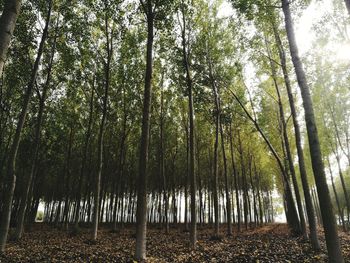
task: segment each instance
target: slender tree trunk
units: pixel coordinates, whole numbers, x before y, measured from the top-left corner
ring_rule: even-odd
[[[219,118],[216,114],[215,121],[215,133],[214,154],[214,166],[213,173],[214,171],[213,178],[213,190],[212,188],[213,194],[214,214],[214,221],[215,225],[214,230],[214,234],[215,236],[219,236],[219,210],[218,189],[218,151],[219,131]]]
[[[186,136],[186,179],[184,191],[185,205],[184,217],[185,229],[186,233],[189,230],[188,225],[188,194],[189,176],[190,171],[189,164],[189,133],[187,123],[187,119],[185,127],[186,131],[185,130]]]
[[[346,7],[349,14],[350,16],[350,0],[344,0],[345,2]]]
[[[4,191],[5,197],[3,201],[3,205],[0,226],[0,252],[4,252],[11,216],[11,207],[16,181],[16,176],[15,172],[16,164],[16,159],[21,137],[22,131],[26,117],[30,100],[31,98],[39,67],[47,36],[51,14],[51,8],[52,0],[49,3],[45,26],[42,35],[33,69],[31,75],[30,81],[25,92],[21,112],[18,120],[15,134],[8,157],[7,170],[4,185]],[[3,17],[9,19],[14,23],[19,9],[20,1],[9,1],[6,13],[1,16],[0,23],[1,24]],[[8,32],[13,32],[14,24],[10,28],[4,27],[9,30],[5,31],[4,34],[8,34]],[[3,61],[0,61],[0,70],[2,70],[3,65]],[[4,36],[4,38],[11,37],[9,36]],[[8,24],[4,20],[4,24]]]
[[[162,73],[161,88],[161,98],[160,119],[160,172],[161,178],[163,181],[163,192],[165,205],[164,203],[165,212],[164,210],[165,216],[165,224],[166,232],[168,235],[169,231],[169,220],[168,216],[169,204],[168,192],[167,183],[165,172],[165,162],[164,151],[165,153],[164,146],[164,117],[165,119],[164,112],[163,83],[164,73]]]
[[[10,43],[15,27],[18,15],[19,15],[21,6],[21,0],[6,0],[4,4],[4,6],[2,14],[0,18],[0,77],[2,76],[4,64],[5,64],[7,53]]]
[[[224,168],[225,188],[226,206],[227,214],[226,212],[227,224],[227,232],[229,236],[232,235],[232,214],[231,216],[232,211],[231,204],[231,195],[229,190],[229,186],[230,184],[228,180],[227,161],[225,146],[225,142],[224,133],[222,125],[222,120],[220,120],[220,129],[221,141],[221,145],[223,157]]]
[[[192,249],[196,249],[197,235],[197,228],[196,205],[196,188],[195,165],[194,137],[194,116],[193,95],[192,76],[191,78],[188,56],[186,36],[186,23],[185,12],[182,8],[182,48],[183,62],[186,75],[186,82],[188,95],[188,99],[189,131],[189,146],[190,156],[189,160],[190,168],[189,174],[190,180],[190,192],[191,202],[190,206],[191,210],[191,217],[190,240],[190,244]]]
[[[144,97],[143,106],[142,127],[140,147],[139,170],[137,199],[136,228],[136,249],[135,258],[138,260],[142,260],[146,259],[146,236],[147,214],[147,170],[148,154],[149,136],[150,118],[152,79],[152,71],[153,57],[152,59],[153,47],[154,13],[151,0],[147,0],[146,4],[143,3],[147,17],[147,46],[146,65],[145,78]]]
[[[98,167],[95,187],[94,192],[94,202],[93,217],[92,236],[92,240],[96,241],[97,237],[97,233],[99,220],[99,208],[101,185],[101,180],[103,165],[103,151],[104,133],[106,122],[108,101],[108,97],[110,82],[110,65],[113,54],[112,34],[109,32],[108,17],[106,12],[105,17],[105,26],[106,46],[107,58],[104,62],[104,71],[105,77],[103,101],[102,110],[102,116],[100,125],[99,129],[98,140],[98,154],[97,159],[98,157],[97,163]]]
[[[233,138],[232,133],[233,135],[232,127],[232,123],[230,123],[230,144],[231,160],[233,172],[234,180],[235,192],[236,196],[237,214],[237,231],[240,232],[241,230],[241,213],[239,197],[238,186],[238,175],[234,157],[233,142]]]
[[[257,191],[258,199],[259,209],[259,213],[260,225],[263,225],[264,221],[263,223],[263,210],[261,198],[260,185],[260,177],[259,179],[260,175],[258,173],[257,176],[257,181],[258,179],[257,186]]]
[[[82,161],[80,171],[80,175],[79,179],[78,188],[76,199],[75,223],[75,228],[77,229],[79,228],[80,212],[81,193],[82,189],[83,180],[86,167],[86,164],[89,146],[90,142],[92,125],[93,116],[94,90],[95,76],[93,76],[90,99],[89,106],[89,113],[88,126],[86,132],[84,146]]]
[[[337,146],[338,144],[340,148],[342,153],[347,157],[348,163],[349,167],[350,166],[350,162],[349,147],[349,140],[347,131],[345,135],[346,139],[346,143],[347,149],[346,151],[340,138],[340,134],[337,122],[336,123],[336,119],[334,115],[334,105],[330,106],[329,107],[331,115],[331,119],[333,123],[335,132],[335,137],[336,137],[335,141]],[[337,151],[338,153],[338,150]]]
[[[332,189],[333,189],[334,194],[338,210],[339,217],[341,221],[344,232],[345,231],[347,230],[346,227],[342,211],[340,205],[339,198],[336,189],[334,181],[332,169],[330,163],[329,158],[327,155],[328,166],[331,178]]]
[[[335,154],[338,168],[339,174],[340,179],[342,187],[344,194],[346,206],[348,212],[349,214],[350,208],[350,201],[348,191],[346,186],[344,176],[341,167],[340,162],[340,158],[338,152],[337,148]]]
[[[246,176],[245,166],[244,164],[243,151],[242,144],[240,136],[240,132],[238,132],[239,150],[240,156],[240,160],[242,177],[242,181],[243,197],[243,206],[244,218],[245,230],[249,229],[248,228],[248,199],[247,201],[248,195],[247,191]]]
[[[296,42],[290,9],[288,0],[282,0],[282,6],[285,19],[285,24],[291,55],[302,97],[309,143],[312,165],[319,198],[327,246],[329,259],[330,262],[335,262],[340,263],[344,262],[337,231],[336,220],[334,214],[328,187],[326,179],[318,135],[315,119],[310,91],[298,52],[298,48]]]
[[[252,173],[252,157],[253,159],[252,155],[250,158],[249,167],[249,174],[250,182],[252,190],[253,203],[254,219],[255,227],[257,227],[258,221],[258,212],[256,198],[255,190],[255,186],[253,180]]]
[[[74,123],[71,123],[71,125],[69,135],[69,140],[67,152],[66,157],[66,161],[64,174],[65,186],[64,184],[65,192],[65,203],[62,222],[64,227],[68,230],[68,217],[70,202],[70,188],[71,168],[71,158],[73,143],[74,127]]]
[[[287,126],[284,115],[284,111],[281,97],[276,77],[276,71],[275,67],[271,58],[271,54],[269,54],[270,58],[270,62],[272,74],[277,95],[278,99],[278,103],[281,123],[282,129],[282,136],[284,143],[286,153],[288,162],[287,167],[288,165],[291,175],[298,209],[301,226],[301,231],[304,238],[307,239],[307,235],[305,219],[300,195],[299,188],[296,177],[293,160],[293,157],[291,153],[288,135]],[[268,46],[268,53],[270,53]]]
[[[219,208],[218,185],[218,168],[219,164],[218,151],[219,140],[220,124],[220,106],[218,90],[213,74],[213,71],[209,53],[207,50],[208,63],[209,67],[209,76],[212,88],[214,100],[215,125],[215,132],[214,155],[214,166],[213,183],[214,211],[215,223],[214,234],[215,236],[219,236]]]
[[[286,171],[281,159],[272,145],[264,133],[261,129],[257,121],[251,115],[233,91],[229,90],[244,111],[247,116],[252,122],[259,133],[264,140],[270,150],[276,161],[280,169],[284,186],[284,190],[287,207],[288,223],[294,234],[300,234],[300,225],[296,209],[293,198],[291,189]]]
[[[48,91],[51,78],[51,73],[53,64],[53,60],[56,48],[56,44],[58,27],[58,18],[57,20],[56,27],[55,31],[56,31],[51,50],[51,55],[48,66],[47,77],[44,85],[42,94],[39,100],[39,108],[36,126],[34,144],[34,150],[33,159],[29,175],[25,184],[25,189],[24,189],[19,210],[16,230],[15,235],[15,239],[19,240],[22,236],[24,227],[25,212],[27,207],[29,192],[35,170],[37,165],[40,145],[41,135],[41,129],[44,110],[46,97],[47,97],[47,91]]]
[[[285,85],[287,90],[288,97],[294,128],[295,140],[297,151],[299,167],[300,175],[302,183],[309,225],[310,233],[310,239],[312,246],[314,250],[320,250],[320,245],[318,239],[315,212],[312,202],[310,191],[305,165],[304,155],[301,142],[301,134],[299,124],[295,107],[294,99],[291,86],[288,72],[287,67],[285,51],[276,26],[275,22],[275,18],[276,17],[272,16],[272,25],[274,33],[275,40],[278,48],[280,60],[284,78]]]

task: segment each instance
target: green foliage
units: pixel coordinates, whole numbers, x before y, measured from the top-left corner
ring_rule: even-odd
[[[187,92],[182,50],[182,30],[186,29],[186,45],[193,84],[195,123],[196,175],[203,192],[212,190],[215,121],[214,98],[211,85],[214,79],[220,96],[221,120],[224,130],[224,139],[228,162],[230,191],[243,191],[242,179],[250,166],[253,180],[248,182],[248,190],[259,189],[265,194],[274,190],[284,192],[280,169],[265,143],[233,96],[232,91],[254,117],[280,157],[284,160],[277,95],[272,76],[270,58],[276,67],[276,82],[280,89],[293,160],[297,160],[294,139],[294,132],[283,75],[280,65],[278,49],[274,36],[276,32],[280,35],[284,49],[288,49],[285,33],[282,26],[283,19],[277,10],[280,1],[231,0],[234,12],[231,18],[220,17],[222,1],[165,1],[152,1],[155,22],[150,135],[148,185],[148,194],[162,191],[160,180],[160,128],[162,124],[164,135],[165,172],[169,191],[182,191],[188,186],[188,123]],[[75,199],[79,190],[83,200],[91,199],[97,167],[97,137],[101,111],[107,59],[112,46],[110,73],[110,86],[104,144],[104,164],[102,174],[102,192],[108,196],[134,196],[136,191],[142,114],[146,44],[147,38],[146,24],[147,12],[139,1],[86,0],[74,1],[55,1],[47,40],[19,150],[17,165],[17,182],[14,203],[19,202],[33,161],[34,136],[40,100],[49,74],[48,89],[42,128],[38,164],[35,170],[32,198],[49,203]],[[334,4],[334,8],[315,29],[319,36],[311,53],[304,58],[311,85],[317,123],[325,161],[340,154],[344,163],[349,150],[350,105],[349,80],[349,61],[335,63],[334,52],[329,54],[319,51],[330,42],[343,40],[348,24],[338,0]],[[42,30],[41,25],[47,6],[47,1],[24,1],[1,81],[0,144],[1,180],[4,173],[6,160],[23,98],[23,90],[28,83]],[[301,120],[302,136],[309,182],[314,185],[305,127]],[[298,119],[303,119],[299,94],[295,93]],[[293,88],[297,85],[293,75],[291,61],[287,56],[287,64]],[[338,32],[332,34],[330,30],[333,15],[337,18]],[[297,5],[293,12],[300,12],[309,1],[294,1]],[[236,163],[238,188],[233,187],[234,172],[231,156]],[[224,190],[225,181],[219,172],[219,191]],[[49,71],[54,43],[56,43],[51,74]],[[223,170],[222,152],[219,154],[219,171]],[[83,166],[85,144],[87,148],[87,163]],[[67,154],[70,143],[72,153],[69,161]],[[346,179],[349,186],[348,166],[343,166],[347,173]],[[208,73],[212,66],[212,76]]]

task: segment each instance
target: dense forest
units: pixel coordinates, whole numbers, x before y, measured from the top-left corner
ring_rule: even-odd
[[[0,262],[130,262],[147,260],[156,262],[349,262],[350,186],[350,0],[334,0],[314,1],[298,0],[22,0],[1,0],[0,29]],[[99,258],[93,258],[91,254],[61,258],[55,261],[48,256],[34,259],[35,246],[43,247],[54,236],[61,239],[62,246],[70,253],[67,244],[78,243],[96,251],[108,251]],[[251,252],[238,252],[239,246],[253,244],[255,238],[265,240],[270,234],[275,238],[267,243],[281,243],[278,249],[262,245],[256,248],[260,257]],[[298,33],[310,9],[320,13],[303,40]],[[284,256],[278,251],[292,249],[300,243],[308,252],[301,252],[300,258]],[[271,258],[260,256],[265,251],[272,250]],[[126,251],[124,258],[111,254]]]

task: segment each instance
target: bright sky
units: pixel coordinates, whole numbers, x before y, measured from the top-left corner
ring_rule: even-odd
[[[296,20],[294,16],[294,21],[296,33],[296,37],[300,53],[302,55],[309,50],[312,44],[313,39],[316,37],[315,33],[312,29],[313,24],[319,22],[322,17],[325,13],[325,12],[331,8],[331,0],[325,0],[323,1],[312,1],[310,5],[306,8],[300,18],[300,19]]]
[[[318,1],[312,0],[310,4],[302,13],[300,17],[293,17],[294,21],[295,31],[300,54],[302,56],[312,47],[312,43],[316,36],[315,32],[312,28],[314,24],[320,22],[324,14],[328,11],[332,9],[332,0],[328,0]],[[340,60],[350,60],[350,43],[349,42],[345,43],[332,43],[332,48],[337,51],[337,58]],[[226,0],[224,0],[219,11],[219,17],[225,17],[229,16],[233,14],[233,10],[231,4]],[[343,11],[346,12],[346,10]]]

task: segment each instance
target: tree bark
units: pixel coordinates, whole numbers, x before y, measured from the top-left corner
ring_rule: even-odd
[[[247,191],[246,174],[245,166],[244,162],[243,153],[242,142],[240,137],[240,133],[238,130],[238,138],[239,146],[240,160],[242,179],[242,186],[241,184],[243,191],[243,208],[244,218],[245,230],[248,230],[248,195]]]
[[[7,53],[10,43],[15,27],[18,16],[20,12],[21,4],[22,0],[6,0],[4,4],[4,8],[2,14],[0,18],[0,78],[2,75],[4,66],[6,59]]]
[[[82,161],[80,169],[80,174],[78,188],[76,199],[76,204],[75,219],[75,228],[77,229],[79,228],[80,214],[80,209],[81,195],[83,180],[84,174],[85,172],[89,145],[90,143],[91,134],[93,115],[93,110],[94,94],[94,90],[95,76],[93,76],[91,91],[89,106],[89,114],[88,125],[85,136],[85,139],[83,152]]]
[[[234,179],[235,193],[236,197],[237,213],[237,231],[240,232],[241,230],[241,213],[239,197],[238,186],[238,175],[235,161],[234,157],[233,142],[233,138],[232,123],[230,123],[230,144],[231,160],[233,172]]]
[[[212,89],[214,97],[214,104],[215,126],[215,134],[214,151],[213,184],[213,189],[214,217],[215,224],[214,231],[214,235],[218,237],[219,235],[219,213],[218,180],[218,152],[219,136],[220,114],[219,102],[218,93],[214,78],[213,79],[211,63],[209,60],[209,72]]]
[[[193,90],[192,79],[190,71],[189,59],[188,53],[186,39],[186,20],[185,15],[184,6],[182,6],[182,28],[181,32],[182,42],[182,49],[183,63],[186,75],[186,81],[188,96],[188,104],[189,126],[189,146],[190,156],[189,160],[190,168],[189,172],[190,182],[190,195],[191,201],[190,205],[191,213],[190,243],[191,249],[195,249],[197,240],[197,227],[196,204],[196,188],[195,165],[195,160],[194,137],[194,117],[193,94]]]
[[[165,172],[165,162],[164,151],[165,153],[164,146],[164,117],[165,119],[164,110],[164,100],[163,87],[163,83],[164,73],[162,73],[161,86],[161,97],[160,118],[160,170],[161,180],[163,181],[163,185],[164,207],[165,209],[164,214],[166,233],[167,235],[169,232],[169,221],[168,214],[169,206],[167,182]]]
[[[222,125],[222,121],[220,119],[220,129],[221,141],[221,145],[223,157],[224,169],[225,187],[226,207],[226,211],[227,211],[226,215],[227,223],[227,233],[229,236],[232,235],[232,216],[231,199],[231,195],[229,189],[229,185],[227,167],[227,160],[225,146],[225,142],[224,133]]]
[[[147,168],[148,156],[149,136],[150,118],[152,79],[153,50],[154,26],[154,13],[152,5],[152,0],[147,0],[146,5],[142,0],[141,2],[145,10],[144,11],[147,17],[147,41],[146,62],[145,81],[144,94],[143,107],[142,126],[140,147],[139,168],[137,200],[136,225],[136,249],[135,258],[138,260],[146,260],[146,244],[147,210]]]
[[[345,2],[346,7],[349,14],[350,16],[350,0],[344,0]]]
[[[318,135],[316,123],[314,114],[312,101],[309,88],[300,58],[299,57],[292,20],[289,4],[290,4],[288,0],[282,0],[282,6],[285,19],[285,24],[289,45],[291,55],[302,97],[305,114],[306,125],[309,142],[310,153],[311,157],[313,170],[318,193],[320,203],[323,222],[329,259],[330,262],[335,262],[340,263],[344,262],[337,231],[336,220],[333,212],[333,208],[326,179]]]
[[[277,80],[277,75],[275,66],[272,60],[272,55],[266,40],[266,45],[269,56],[270,66],[276,92],[277,93],[280,119],[281,121],[282,131],[281,131],[284,142],[288,163],[287,165],[291,174],[298,209],[301,226],[301,231],[304,238],[307,239],[307,235],[305,219],[300,195],[299,188],[296,177],[293,161],[293,157],[291,153],[288,135],[287,128],[287,124],[285,120],[284,111],[282,100]]]
[[[98,167],[95,187],[94,192],[94,200],[93,219],[92,236],[92,240],[97,240],[97,234],[99,219],[99,208],[101,185],[101,180],[103,165],[103,155],[104,133],[106,122],[108,101],[108,97],[110,82],[110,66],[113,54],[112,34],[109,32],[108,19],[107,12],[105,15],[105,26],[106,46],[107,58],[104,62],[104,71],[105,77],[103,101],[102,110],[102,116],[100,125],[99,129],[98,140],[98,150],[97,159],[98,157],[97,163]]]

